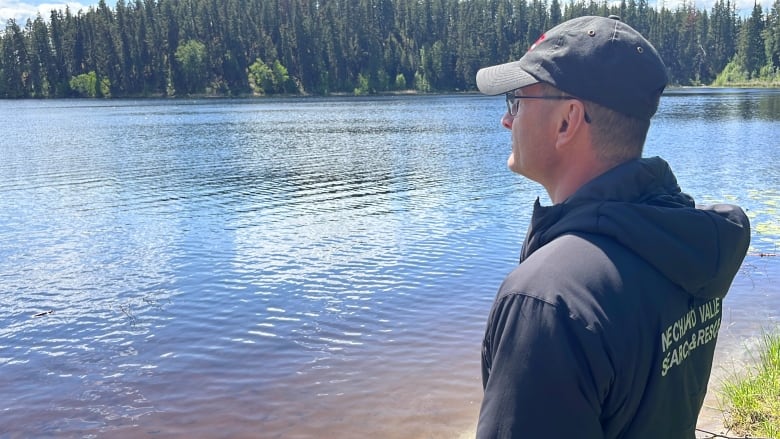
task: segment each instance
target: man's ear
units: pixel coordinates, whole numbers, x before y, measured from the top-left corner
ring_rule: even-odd
[[[564,106],[558,114],[560,118],[559,122],[558,137],[559,143],[568,143],[580,135],[580,131],[584,128],[585,123],[585,110],[584,105],[581,101],[575,100],[566,101],[567,105]]]

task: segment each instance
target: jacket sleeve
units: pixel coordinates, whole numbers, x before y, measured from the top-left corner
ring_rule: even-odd
[[[514,294],[499,297],[491,312],[483,345],[483,377],[484,395],[477,428],[477,438],[602,438],[603,434],[600,420],[601,402],[607,390],[602,383],[612,367],[605,363],[598,337],[565,309],[537,298]],[[595,372],[602,377],[595,377],[593,368],[608,369]]]

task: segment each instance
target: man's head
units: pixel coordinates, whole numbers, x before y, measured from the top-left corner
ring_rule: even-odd
[[[660,96],[667,84],[666,68],[654,47],[636,31],[618,19],[591,16],[573,19],[554,27],[543,35],[520,60],[482,69],[477,74],[477,86],[482,93],[490,95],[506,94],[509,108],[502,121],[503,125],[512,131],[512,153],[508,161],[510,169],[543,184],[552,195],[567,196],[580,184],[612,166],[640,156],[651,118],[658,108]]]
[[[543,82],[574,96],[640,120],[649,120],[657,110],[659,98],[668,82],[666,67],[655,49],[642,35],[615,17],[611,18],[587,16],[566,21],[544,33],[520,60],[504,64],[481,69],[476,76],[477,86],[482,93],[489,95],[498,95],[536,83]]]

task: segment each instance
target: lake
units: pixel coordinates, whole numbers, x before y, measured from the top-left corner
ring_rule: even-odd
[[[258,99],[0,101],[0,360],[0,438],[30,437],[457,438],[473,429],[481,400],[480,347],[486,318],[500,282],[516,263],[535,198],[549,202],[543,188],[506,170],[510,134],[498,123],[505,108],[503,98],[472,95]],[[745,207],[753,223],[752,247],[725,303],[715,376],[732,371],[765,331],[778,329],[780,254],[780,90],[677,89],[666,92],[650,132],[644,154],[668,159],[683,189],[701,203],[731,202]]]

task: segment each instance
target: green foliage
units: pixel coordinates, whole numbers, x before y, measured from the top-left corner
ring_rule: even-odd
[[[274,61],[270,66],[262,61],[259,57],[248,69],[248,78],[249,84],[254,93],[262,95],[264,94],[285,93],[292,87],[288,71],[278,60]]]
[[[731,84],[746,84],[749,80],[749,74],[744,69],[741,63],[736,60],[733,60],[727,64],[723,71],[718,75],[713,83],[716,86],[725,86]]]
[[[366,95],[370,93],[369,81],[368,77],[362,74],[358,74],[358,86],[354,89],[353,93],[357,96]]]
[[[250,86],[254,93],[262,95],[266,93],[266,90],[271,90],[273,87],[273,70],[259,58],[248,68],[248,77]]]
[[[104,77],[105,78],[101,78],[99,90],[100,90],[100,96],[108,98],[111,97],[111,83],[109,79]]]
[[[104,77],[99,79],[95,71],[91,71],[86,73],[75,76],[70,79],[69,84],[70,89],[75,96],[80,97],[94,98],[101,97],[111,97],[111,83],[109,79]]]
[[[381,90],[389,90],[393,88],[392,84],[390,83],[390,79],[388,74],[385,69],[381,68],[376,72],[375,88]]]
[[[758,78],[761,83],[773,86],[780,86],[780,67],[775,66],[767,64],[760,69]]]
[[[177,63],[177,75],[174,76],[174,82],[176,89],[188,94],[203,92],[206,87],[208,78],[207,73],[207,59],[206,46],[201,42],[194,40],[189,40],[177,48],[175,54],[175,59]]]
[[[90,72],[72,77],[69,82],[70,88],[77,96],[82,97],[94,98],[100,96],[100,90],[97,85],[98,83],[95,71]]]
[[[710,11],[696,9],[691,1],[671,10],[662,5],[651,9],[647,0],[625,0],[616,2],[537,0],[361,0],[341,2],[311,2],[307,0],[286,0],[283,6],[264,0],[120,0],[112,11],[103,0],[86,11],[52,11],[48,20],[38,17],[21,27],[11,19],[0,33],[0,98],[59,97],[84,94],[84,90],[71,91],[70,79],[95,71],[99,96],[137,96],[206,93],[229,95],[243,94],[356,92],[367,93],[413,88],[420,91],[474,90],[476,70],[484,66],[519,58],[542,32],[559,22],[576,16],[618,14],[652,41],[666,61],[674,84],[710,84],[720,74],[722,81],[744,71],[748,82],[771,76],[780,65],[780,0],[765,14],[757,4],[750,17],[738,17],[732,0],[716,0]],[[272,73],[254,64],[261,59]],[[734,60],[740,68],[723,69]]]
[[[418,71],[415,72],[414,81],[415,90],[422,92],[431,92],[431,86],[428,80],[422,72]]]
[[[395,81],[395,89],[398,90],[405,90],[407,87],[406,80],[405,76],[401,73],[400,73],[396,76]]]
[[[763,437],[780,439],[780,336],[766,335],[763,340],[762,351],[758,360],[757,369],[753,372],[748,372],[746,377],[738,377],[724,383],[723,392],[726,401],[728,417],[726,424],[734,431],[747,437]]]
[[[713,86],[745,86],[760,87],[765,86],[775,87],[780,86],[780,68],[770,65],[765,65],[752,75],[746,71],[739,59],[735,58],[724,69],[713,82]]]
[[[278,93],[284,93],[290,91],[291,84],[290,81],[290,77],[287,68],[282,65],[279,60],[275,60],[272,66],[273,80],[274,91]]]

